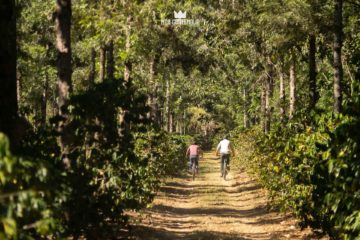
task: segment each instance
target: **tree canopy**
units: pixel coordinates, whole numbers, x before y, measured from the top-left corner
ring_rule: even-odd
[[[27,239],[92,236],[96,233],[96,238],[109,237],[103,227],[118,222],[127,223],[125,210],[142,208],[151,202],[163,177],[185,168],[185,164],[180,163],[190,138],[197,137],[205,148],[211,149],[213,142],[226,133],[230,133],[239,145],[243,139],[254,139],[250,168],[255,168],[259,178],[285,208],[289,209],[307,225],[322,229],[334,238],[355,239],[360,233],[358,165],[359,145],[360,17],[360,2],[343,0],[262,0],[161,1],[157,0],[134,1],[92,0],[5,0],[0,9],[0,80],[0,141],[0,201],[1,217],[0,238]],[[284,183],[294,186],[293,191],[284,193]],[[179,11],[187,15],[180,18]]]

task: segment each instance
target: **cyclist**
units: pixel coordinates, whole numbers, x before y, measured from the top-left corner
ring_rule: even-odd
[[[193,140],[191,145],[188,148],[186,152],[186,157],[189,157],[190,165],[190,170],[191,168],[193,163],[195,163],[196,169],[198,169],[198,166],[199,156],[202,155],[202,151],[199,145],[197,145],[195,140]]]
[[[221,177],[223,177],[223,169],[225,158],[227,161],[227,165],[230,166],[230,153],[235,156],[235,152],[230,141],[228,140],[228,136],[224,136],[224,137],[219,143],[216,149],[216,155],[218,156],[220,152],[221,158],[221,162],[220,160],[221,168]]]

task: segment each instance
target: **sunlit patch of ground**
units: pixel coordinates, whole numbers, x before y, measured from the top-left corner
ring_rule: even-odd
[[[296,227],[295,220],[278,212],[269,210],[265,191],[252,179],[244,172],[230,172],[226,181],[220,178],[220,171],[219,160],[211,153],[206,153],[200,164],[200,175],[193,181],[190,177],[169,179],[159,192],[151,208],[142,212],[141,216],[132,217],[132,225],[131,238],[148,240],[163,239],[200,239],[259,239],[319,239],[308,229],[302,231]]]

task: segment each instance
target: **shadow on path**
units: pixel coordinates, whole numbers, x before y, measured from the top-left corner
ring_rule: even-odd
[[[192,182],[190,175],[171,179],[161,188],[151,208],[144,210],[140,223],[133,223],[130,239],[137,239],[152,240],[158,239],[167,240],[180,239],[217,240],[238,239],[242,240],[255,239],[306,239],[304,234],[294,227],[294,220],[275,211],[269,211],[265,192],[256,181],[250,178],[245,172],[241,171],[236,174],[230,172],[228,180],[225,181],[219,177],[219,167],[218,158],[208,152],[200,163],[200,176]]]

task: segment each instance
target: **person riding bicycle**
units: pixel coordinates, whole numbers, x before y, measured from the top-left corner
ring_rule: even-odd
[[[224,136],[224,137],[219,143],[217,146],[216,151],[216,155],[218,156],[220,152],[221,160],[220,162],[221,166],[221,177],[223,177],[223,168],[225,160],[226,158],[227,162],[227,166],[230,166],[230,154],[235,155],[235,152],[230,141],[228,140],[228,136]]]
[[[186,157],[189,157],[190,165],[190,169],[192,166],[194,162],[197,170],[198,168],[198,166],[199,156],[202,155],[202,151],[199,145],[197,145],[195,140],[193,140],[191,145],[188,148],[186,153]]]

